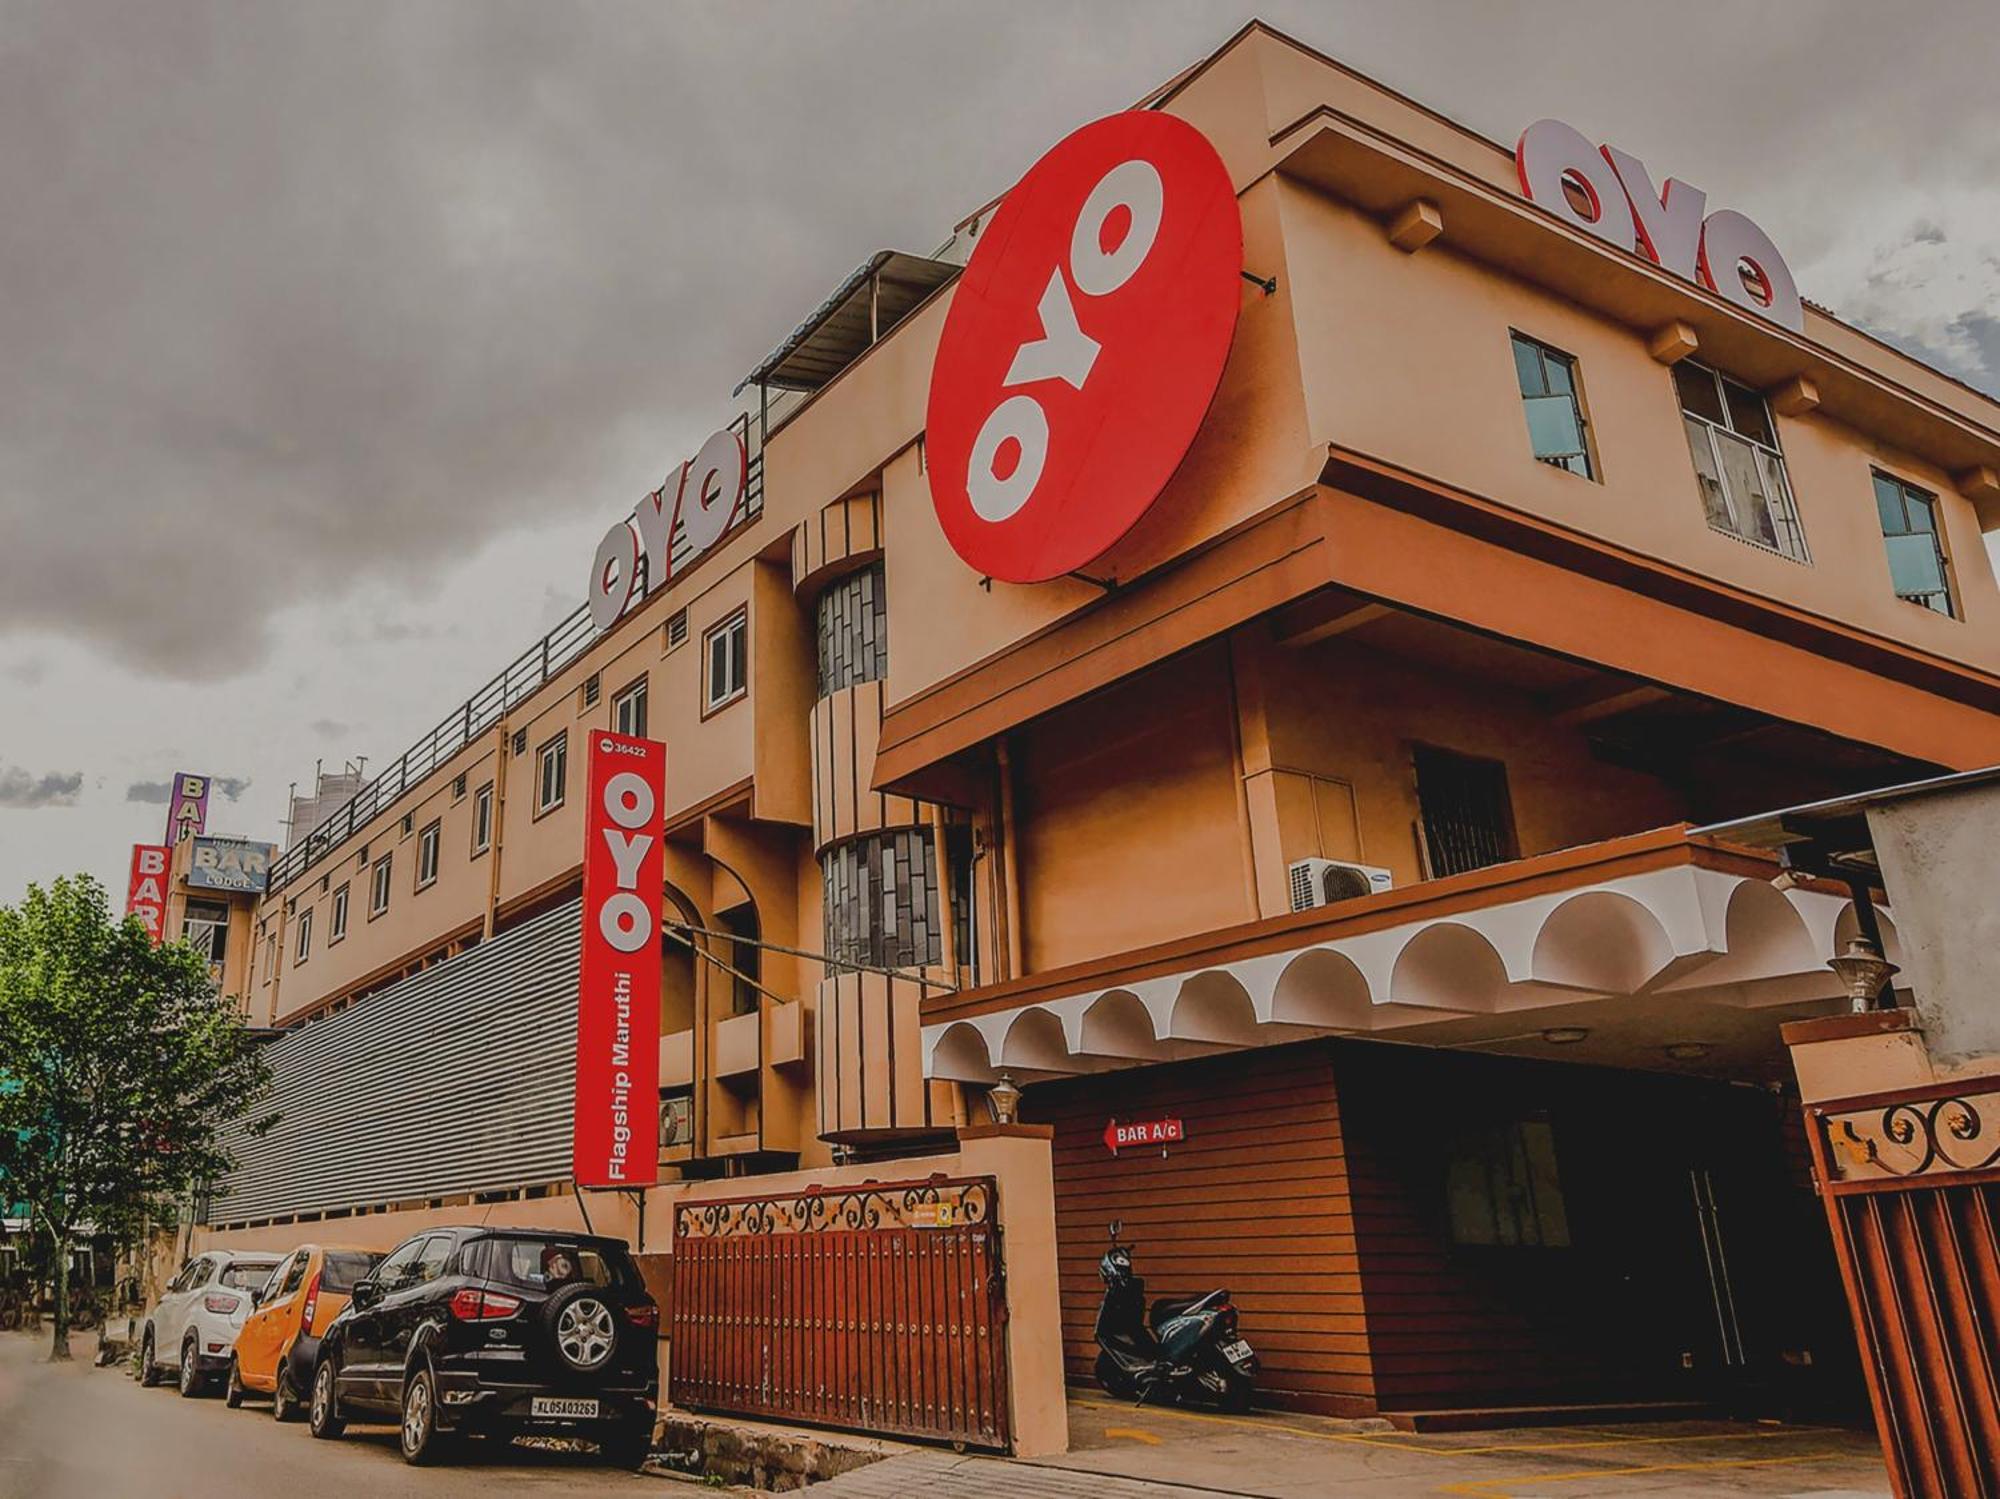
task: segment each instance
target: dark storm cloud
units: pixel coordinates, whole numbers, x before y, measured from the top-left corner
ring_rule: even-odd
[[[37,775],[19,767],[0,766],[0,809],[36,809],[48,807],[68,807],[76,804],[84,777],[82,772],[53,772]]]
[[[258,661],[280,607],[329,603],[366,579],[421,593],[446,564],[532,517],[615,517],[715,423],[737,378],[871,250],[928,250],[1071,125],[1134,99],[1226,38],[1246,16],[1241,4],[678,4],[438,3],[410,6],[131,0],[0,0],[0,635],[30,628],[82,641],[150,672],[214,680]],[[1752,210],[1802,261],[1841,233],[1832,203],[1875,180],[1981,184],[2000,176],[1988,65],[1993,23],[1984,8],[1494,5],[1276,4],[1271,20],[1496,136],[1558,113]]]

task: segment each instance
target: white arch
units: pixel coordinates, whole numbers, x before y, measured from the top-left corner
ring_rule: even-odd
[[[1029,1006],[1016,1014],[1006,1030],[997,1065],[1002,1070],[1022,1069],[1045,1072],[1071,1072],[1079,1069],[1069,1050],[1061,1021],[1053,1014],[1038,1006]]]
[[[1396,959],[1389,984],[1389,999],[1394,1003],[1473,1013],[1491,1013],[1502,1008],[1509,982],[1501,954],[1483,934],[1461,922],[1445,920],[1424,927],[1409,939]]]
[[[1550,911],[1535,937],[1531,966],[1532,978],[1541,983],[1599,994],[1635,994],[1674,959],[1673,943],[1664,925],[1648,906],[1629,895],[1608,890],[1592,890],[1572,895]]]
[[[1070,1048],[1078,1054],[1143,1059],[1153,1059],[1161,1054],[1151,1014],[1142,1000],[1130,989],[1114,989],[1102,993],[1077,1015]]]
[[[994,1081],[997,1075],[992,1066],[985,1037],[975,1025],[965,1021],[950,1023],[931,1040],[925,1066],[926,1076],[943,1080],[984,1083]]]
[[[1182,983],[1172,1005],[1166,1035],[1173,1039],[1228,1045],[1253,1045],[1258,1043],[1256,1010],[1245,986],[1231,973],[1217,969],[1193,974]]]
[[[1372,1027],[1374,1006],[1365,976],[1353,960],[1336,949],[1320,947],[1292,956],[1277,979],[1266,1019],[1333,1030],[1368,1030]]]

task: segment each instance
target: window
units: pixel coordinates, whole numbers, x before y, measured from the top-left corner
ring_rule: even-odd
[[[307,1251],[301,1250],[284,1266],[272,1272],[274,1280],[282,1272],[284,1277],[278,1286],[278,1295],[287,1297],[296,1292],[303,1283],[310,1256]]]
[[[1573,358],[1516,332],[1512,334],[1513,355],[1533,453],[1536,459],[1590,479],[1595,477],[1586,432],[1587,427]]]
[[[1454,1145],[1446,1172],[1446,1204],[1452,1242],[1461,1246],[1565,1248],[1571,1243],[1560,1185],[1552,1126],[1546,1119],[1528,1119],[1469,1131]]]
[[[587,708],[595,706],[599,700],[601,692],[601,674],[594,673],[586,678],[581,690],[582,707]]]
[[[295,966],[305,963],[310,955],[313,909],[309,907],[298,915],[295,952]]]
[[[732,1014],[756,1013],[760,1005],[761,973],[758,918],[754,906],[746,904],[718,914],[715,923],[730,936],[727,962],[734,972],[728,975],[731,985]]]
[[[512,737],[512,754],[518,758],[526,755],[527,748],[527,730],[523,728],[515,731]]]
[[[613,699],[613,727],[615,732],[633,737],[644,738],[647,734],[647,678],[643,675]]]
[[[462,799],[466,793],[467,787],[467,773],[461,772],[454,779],[452,785],[452,796],[454,800]]]
[[[226,903],[191,899],[187,902],[183,920],[182,940],[195,949],[210,966],[223,964],[225,958],[229,909]]]
[[[1872,472],[1873,486],[1894,589],[1898,597],[1955,618],[1948,573],[1948,563],[1936,509],[1936,497],[1879,471]]]
[[[543,745],[537,753],[538,769],[536,811],[538,816],[562,805],[565,793],[566,769],[566,732]]]
[[[820,597],[817,608],[818,640],[818,695],[823,698],[840,689],[860,683],[885,679],[887,670],[886,600],[883,565],[878,563],[831,585]]]
[[[416,888],[420,890],[435,882],[438,876],[438,860],[441,835],[441,821],[434,820],[424,828],[419,837],[418,859]]]
[[[688,621],[686,609],[681,609],[670,616],[664,625],[665,648],[668,652],[685,643],[688,635]]]
[[[333,892],[329,928],[328,946],[333,945],[343,939],[346,933],[349,904],[349,885],[344,883]]]
[[[476,794],[472,819],[472,853],[476,856],[491,848],[494,798],[494,786],[490,782],[483,785]]]
[[[1416,746],[1413,754],[1422,839],[1429,878],[1439,878],[1491,866],[1518,857],[1504,767],[1499,761],[1463,755],[1429,746]]]
[[[382,857],[373,867],[371,881],[370,915],[371,919],[386,912],[390,903],[392,861],[393,854]]]
[[[451,1237],[444,1235],[434,1235],[425,1241],[415,1263],[412,1279],[417,1282],[424,1283],[437,1279],[444,1271],[454,1245]]]
[[[372,1277],[386,1289],[393,1290],[399,1286],[416,1283],[416,1269],[418,1258],[428,1239],[418,1238],[405,1243],[381,1262]]]
[[[406,813],[402,818],[400,828],[401,836],[407,838],[413,831],[414,827],[413,814]]]
[[[735,615],[709,631],[704,638],[705,661],[704,713],[712,712],[743,695],[747,685],[747,612],[739,610]]]
[[[1683,413],[1684,425],[1708,522],[1712,528],[1803,563],[1810,561],[1768,408],[1759,393],[1689,359],[1673,366],[1673,376]]]
[[[822,856],[825,951],[840,961],[894,968],[936,964],[943,961],[934,837],[927,828],[864,837],[836,846]]]

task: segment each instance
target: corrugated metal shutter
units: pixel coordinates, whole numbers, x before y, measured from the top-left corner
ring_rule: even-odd
[[[279,1113],[277,1126],[259,1139],[238,1131],[226,1142],[238,1164],[214,1194],[209,1220],[229,1223],[557,1181],[569,1177],[581,901],[567,904],[270,1045],[273,1092],[259,1114]]]

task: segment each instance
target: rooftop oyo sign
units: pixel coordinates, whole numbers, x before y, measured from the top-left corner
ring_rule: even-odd
[[[669,577],[671,541],[677,519],[691,550],[690,561],[704,553],[728,531],[745,498],[749,460],[743,440],[733,430],[718,430],[655,491],[640,502],[631,517],[610,527],[594,554],[587,596],[595,626],[601,631],[611,628],[635,599],[665,583]]]
[[[1230,348],[1242,293],[1242,230],[1235,190],[1217,151],[1194,126],[1170,114],[1138,109],[1104,118],[1073,133],[1044,155],[1003,199],[958,281],[934,361],[926,422],[926,465],[940,527],[961,558],[984,575],[1016,583],[1044,581],[1078,569],[1107,551],[1153,503],[1183,460],[1214,396]]]
[[[1635,252],[1676,274],[1709,289],[1743,309],[1796,332],[1803,331],[1803,307],[1790,269],[1766,233],[1746,216],[1729,208],[1705,214],[1706,194],[1672,177],[1657,190],[1643,162],[1609,144],[1594,149],[1582,134],[1560,121],[1545,119],[1528,126],[1516,146],[1516,163],[1523,195],[1553,215],[1624,250]]]

